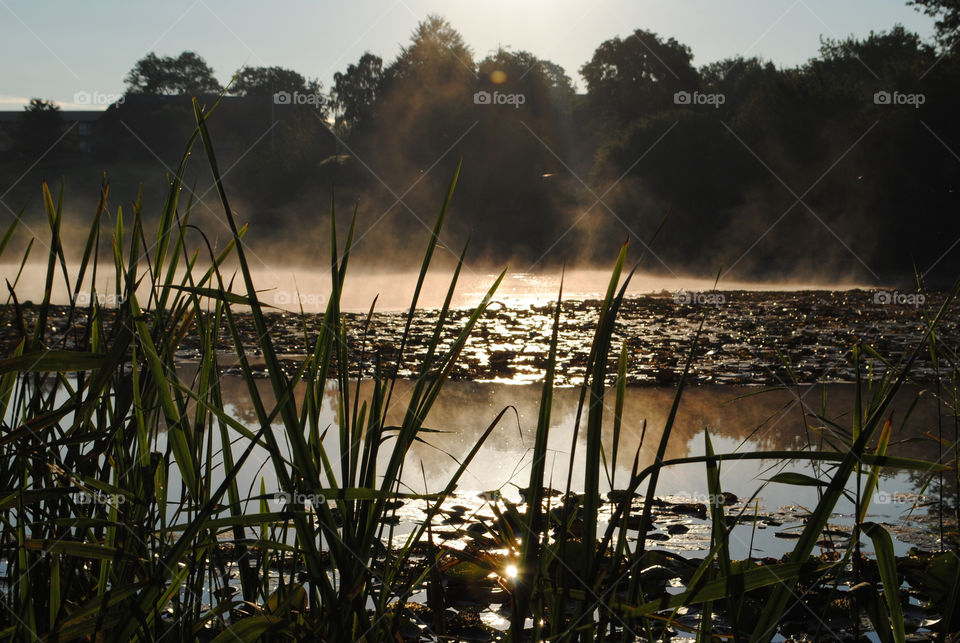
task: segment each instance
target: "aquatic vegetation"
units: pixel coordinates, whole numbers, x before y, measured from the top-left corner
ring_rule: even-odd
[[[565,305],[561,291],[553,308],[531,464],[520,505],[491,492],[485,498],[492,519],[450,504],[462,475],[496,431],[508,431],[509,406],[497,412],[441,489],[410,492],[410,449],[438,430],[427,419],[484,316],[504,274],[495,279],[480,304],[464,315],[450,308],[467,249],[462,250],[443,305],[426,325],[416,319],[418,303],[458,177],[453,176],[427,243],[411,305],[388,351],[370,340],[375,301],[366,316],[346,316],[339,308],[354,240],[354,222],[343,239],[331,204],[330,297],[316,334],[302,326],[303,360],[285,362],[275,340],[274,322],[254,284],[243,242],[247,229],[238,226],[222,183],[204,112],[195,104],[197,127],[171,183],[155,236],[145,230],[144,204],[137,198],[130,213],[106,211],[109,186],[104,182],[77,271],[68,270],[62,236],[63,196],[42,187],[49,228],[44,296],[36,305],[18,301],[16,277],[0,315],[20,339],[0,364],[0,517],[0,638],[11,640],[380,640],[481,637],[652,640],[684,631],[705,640],[718,636],[768,641],[800,611],[833,609],[850,617],[842,630],[856,630],[864,613],[882,640],[904,640],[907,626],[900,577],[942,617],[930,630],[957,631],[960,566],[952,552],[895,558],[885,526],[865,520],[871,491],[883,466],[910,469],[926,475],[956,475],[955,466],[888,455],[891,401],[909,379],[917,357],[937,344],[936,332],[958,293],[949,293],[901,361],[861,381],[846,440],[818,449],[716,454],[709,433],[704,432],[704,455],[669,460],[666,451],[706,324],[701,319],[687,346],[674,400],[664,425],[648,431],[657,446],[653,464],[626,471],[616,470],[621,441],[630,351],[616,333],[630,276],[625,245],[615,263],[604,299],[596,305],[592,342],[583,364],[570,458],[585,447],[584,487],[545,478]],[[723,464],[746,459],[817,462],[817,476],[777,473],[768,483],[816,486],[822,494],[784,559],[733,559],[730,544],[731,525],[748,518],[749,502],[738,504],[723,488]],[[219,250],[190,221],[192,199],[182,204],[183,174],[191,149],[200,144],[210,164],[231,239]],[[709,552],[700,560],[655,548],[652,528],[667,510],[701,516],[710,525]],[[659,477],[667,467],[702,464],[712,500],[708,505],[670,504],[657,497]],[[847,546],[830,554],[813,553],[851,479],[857,482],[856,521]],[[220,377],[226,363],[247,388],[254,422],[240,422],[225,402]],[[480,621],[476,611],[449,607],[499,603],[506,625],[499,631]],[[97,293],[104,241],[112,250],[112,292]],[[470,540],[463,548],[446,545],[435,527],[445,521]],[[72,303],[59,310],[51,304],[55,280],[64,283]],[[405,504],[421,508],[417,522],[402,530],[398,524]],[[324,419],[325,394],[335,390],[336,422]],[[866,373],[860,355],[884,359],[866,347],[856,350],[853,373]],[[872,541],[875,560],[860,555],[860,532]],[[179,354],[189,337],[196,360],[185,367]],[[269,467],[281,492],[269,493],[262,468]],[[256,489],[244,489],[239,481],[249,471],[260,480]],[[15,221],[0,240],[0,254],[17,231]],[[54,314],[67,321],[51,331]],[[603,432],[612,417],[613,441]]]

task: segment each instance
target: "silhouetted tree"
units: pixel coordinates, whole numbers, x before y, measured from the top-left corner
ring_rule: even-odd
[[[335,72],[334,77],[334,86],[331,91],[330,100],[334,107],[336,125],[343,130],[350,130],[369,120],[383,79],[383,67],[381,58],[366,51],[356,64],[350,64],[345,72]]]
[[[903,58],[914,59],[918,56],[934,56],[933,48],[924,43],[918,34],[906,30],[903,26],[898,24],[888,31],[878,33],[873,31],[864,39],[849,38],[841,40],[825,38],[821,40],[819,61],[828,65],[845,62],[859,72],[863,70],[856,69],[856,65],[864,67],[873,74],[886,75],[888,70],[901,66]],[[810,63],[815,64],[819,60],[815,59]]]
[[[699,70],[702,87],[707,91],[723,93],[725,97],[723,108],[736,108],[743,104],[743,99],[747,99],[753,92],[763,88],[768,81],[777,75],[777,68],[770,62],[765,62],[755,57],[749,58],[737,57],[722,60],[706,65]]]
[[[218,93],[223,89],[213,75],[213,71],[201,57],[194,52],[186,51],[175,57],[158,57],[153,51],[137,62],[125,78],[128,93],[135,94],[174,95],[193,95]]]
[[[756,59],[734,58],[705,66],[690,89],[724,96],[719,106],[671,104],[665,90],[652,97],[649,87],[676,79],[669,73],[658,81],[616,62],[619,49],[604,42],[586,69],[594,129],[601,131],[592,178],[599,190],[616,187],[605,200],[631,231],[641,235],[669,209],[672,221],[658,238],[664,249],[658,255],[669,265],[682,265],[704,274],[735,261],[744,273],[776,279],[799,273],[830,275],[831,266],[858,264],[888,278],[909,274],[915,260],[923,271],[940,259],[941,276],[960,263],[950,246],[960,233],[958,189],[960,170],[949,148],[960,138],[960,127],[952,113],[960,98],[960,66],[951,55],[938,61],[936,52],[916,35],[897,25],[889,31],[840,40],[823,39],[818,56],[802,66],[780,69]],[[947,230],[942,236],[929,234],[934,228]]]
[[[398,58],[384,70],[383,78],[376,93],[374,116],[375,121],[366,133],[368,146],[373,144],[378,152],[376,161],[394,165],[405,172],[422,170],[436,162],[470,130],[476,75],[472,53],[460,34],[442,17],[431,15],[418,25],[412,35],[411,43],[402,48]]]
[[[637,29],[634,33],[623,39],[616,37],[601,44],[596,50],[591,60],[580,68],[581,73],[586,81],[589,97],[596,110],[606,119],[612,118],[621,123],[627,123],[639,113],[650,113],[658,109],[669,109],[673,103],[675,93],[681,91],[693,92],[699,87],[699,78],[691,63],[693,57],[690,48],[672,38],[663,40],[653,32]]]
[[[321,84],[315,80],[307,80],[299,72],[279,67],[253,67],[245,66],[238,71],[229,89],[230,93],[239,96],[271,96],[279,92],[298,93],[320,96]],[[325,102],[318,99],[318,105],[322,106]]]
[[[513,52],[502,48],[479,63],[478,73],[481,86],[490,89],[502,84],[513,91],[528,92],[530,101],[541,101],[563,111],[568,111],[575,92],[571,80],[562,67],[550,61],[539,59],[530,52],[522,51]]]
[[[911,0],[907,3],[916,7],[927,15],[936,18],[935,26],[938,41],[946,52],[960,41],[960,0]]]
[[[461,76],[464,72],[475,77],[475,66],[472,52],[459,33],[450,24],[447,20],[437,15],[431,15],[419,23],[412,36],[411,44],[402,48],[399,56],[388,69],[386,74],[390,82],[397,83],[406,78],[415,78],[419,80],[433,77],[439,72],[446,71],[453,72],[451,76]]]
[[[460,191],[473,214],[468,223],[491,253],[506,244],[522,254],[536,257],[554,244],[568,226],[566,216],[575,198],[571,193],[571,181],[575,182],[568,169],[575,137],[571,114],[574,91],[571,80],[560,65],[536,57],[532,53],[501,48],[479,63],[476,89],[484,99],[474,106],[473,117],[477,126],[465,148],[465,157],[472,166],[479,165],[484,171],[467,173],[462,179]]]

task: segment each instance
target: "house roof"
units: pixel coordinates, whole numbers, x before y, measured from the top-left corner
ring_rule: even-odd
[[[95,122],[103,115],[104,111],[94,110],[63,110],[60,112],[61,118],[64,122]],[[24,112],[24,110],[5,110],[0,112],[0,122],[14,122],[19,120]]]
[[[71,122],[75,121],[80,122],[93,122],[98,120],[105,112],[101,110],[66,110],[61,112],[61,117],[64,121]]]

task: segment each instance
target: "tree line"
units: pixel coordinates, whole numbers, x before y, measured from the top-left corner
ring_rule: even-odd
[[[290,69],[246,66],[223,88],[206,62],[192,51],[173,58],[148,54],[126,75],[126,98],[105,113],[98,153],[105,163],[121,163],[132,155],[175,157],[183,140],[172,134],[190,129],[189,95],[233,97],[210,122],[228,158],[239,160],[227,181],[250,206],[248,218],[267,235],[288,226],[321,221],[332,193],[342,202],[360,201],[361,224],[375,247],[401,248],[428,223],[457,164],[463,162],[448,242],[453,246],[470,236],[474,254],[498,261],[512,259],[515,269],[605,258],[626,238],[649,250],[648,267],[666,272],[724,273],[741,278],[847,278],[869,283],[912,278],[914,269],[941,283],[960,272],[958,199],[960,135],[957,120],[960,62],[954,50],[958,3],[917,0],[917,7],[937,17],[938,42],[929,43],[900,26],[862,38],[822,39],[818,56],[799,66],[784,68],[754,57],[736,57],[696,67],[689,46],[644,29],[602,42],[580,70],[586,92],[578,93],[565,69],[526,51],[502,48],[479,59],[451,24],[437,15],[422,21],[392,63],[368,53],[335,75],[330,89]]]

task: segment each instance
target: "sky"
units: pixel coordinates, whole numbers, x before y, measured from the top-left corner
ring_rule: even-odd
[[[740,54],[761,57],[783,67],[801,64],[817,54],[821,38],[861,37],[900,24],[930,40],[934,22],[901,0],[487,0],[345,0],[340,2],[297,0],[266,3],[261,0],[174,0],[162,3],[137,0],[0,0],[0,109],[18,109],[33,96],[56,101],[65,109],[103,109],[124,91],[123,78],[140,58],[152,51],[162,56],[175,56],[188,49],[196,52],[209,63],[222,84],[241,66],[281,66],[319,80],[329,89],[335,72],[344,70],[367,50],[392,62],[419,22],[432,12],[446,17],[463,36],[478,60],[502,46],[531,52],[561,65],[582,91],[584,85],[578,71],[602,41],[642,28],[691,46],[697,66]]]

